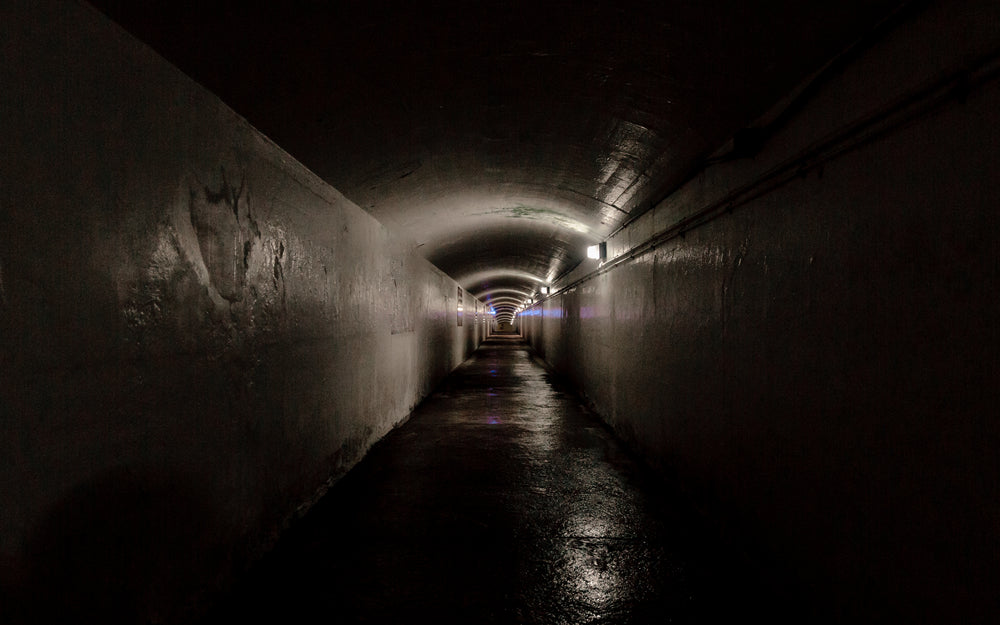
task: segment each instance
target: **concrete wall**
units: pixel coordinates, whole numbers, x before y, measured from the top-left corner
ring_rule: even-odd
[[[82,3],[18,0],[0,4],[0,425],[0,622],[174,622],[197,612],[207,593],[224,586],[271,542],[280,528],[355,462],[478,345],[485,331],[482,323],[456,324],[456,283],[392,238],[382,226],[263,137],[222,103]],[[465,307],[484,307],[465,294]]]
[[[1000,47],[1000,4],[965,1],[935,4],[906,18],[872,46],[833,66],[755,157],[710,166],[652,211],[610,240],[608,264],[582,266],[555,286],[563,289],[520,318],[531,343],[555,370],[576,384],[603,418],[665,477],[681,485],[730,538],[752,546],[755,556],[803,585],[819,607],[802,622],[993,622],[1000,610],[1000,416],[1000,312],[998,218],[1000,191],[1000,84],[996,52]]]

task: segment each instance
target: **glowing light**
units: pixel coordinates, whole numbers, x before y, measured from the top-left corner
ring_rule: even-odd
[[[607,259],[607,242],[602,242],[592,246],[588,246],[587,251],[587,257],[591,259],[596,259],[602,262]]]

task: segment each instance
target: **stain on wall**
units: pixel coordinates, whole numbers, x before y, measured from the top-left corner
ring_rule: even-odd
[[[0,459],[0,621],[37,623],[83,620],[111,623],[186,621],[268,548],[280,532],[355,463],[477,345],[470,328],[457,328],[446,298],[458,285],[390,235],[385,228],[266,139],[224,105],[83,3],[15,0],[0,7],[4,54],[0,66],[0,132],[5,153],[15,155],[0,173]]]
[[[212,285],[224,300],[233,301],[241,299],[254,243],[260,239],[261,233],[251,211],[250,193],[245,175],[240,175],[238,187],[227,179],[225,168],[221,166],[217,190],[207,184],[201,184],[191,189],[190,210],[191,220],[198,237],[199,247],[211,278]],[[281,272],[280,263],[281,249],[275,259],[274,275],[277,282]]]

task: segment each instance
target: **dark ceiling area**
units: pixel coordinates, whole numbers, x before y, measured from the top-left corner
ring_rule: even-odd
[[[581,262],[586,249],[651,207],[690,176],[706,158],[829,59],[863,35],[899,4],[899,0],[761,1],[732,0],[431,2],[405,4],[376,2],[183,3],[158,0],[93,0],[92,4],[215,94],[281,147],[390,228],[405,236],[423,255],[481,299],[523,298]]]

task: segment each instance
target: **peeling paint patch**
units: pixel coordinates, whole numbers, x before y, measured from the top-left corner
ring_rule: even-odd
[[[168,226],[161,226],[152,241],[152,248],[135,279],[128,285],[126,299],[122,304],[121,311],[126,333],[126,342],[134,346],[144,346],[149,349],[154,342],[162,347],[162,337],[156,334],[156,328],[161,326],[171,302],[177,301],[177,293],[186,274],[185,264],[182,259],[176,232]]]
[[[212,284],[221,296],[229,302],[241,301],[253,250],[253,242],[262,236],[259,227],[253,216],[249,192],[245,176],[241,176],[238,187],[229,182],[225,168],[220,166],[221,182],[217,189],[208,184],[191,185],[189,206],[191,220],[196,232],[200,249]]]
[[[283,273],[283,269],[281,264],[281,260],[283,256],[283,243],[277,254],[275,254],[273,264],[273,284],[276,290],[283,290],[283,284],[284,280]]]
[[[156,247],[151,255],[150,262],[146,269],[146,278],[151,281],[166,281],[175,270],[181,259],[177,247],[176,236],[172,229],[163,228],[156,238]]]

